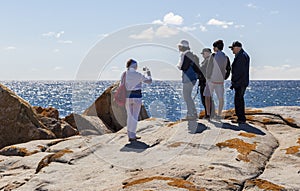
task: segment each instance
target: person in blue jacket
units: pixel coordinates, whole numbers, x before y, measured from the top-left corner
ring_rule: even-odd
[[[232,64],[232,72],[231,85],[230,89],[234,89],[235,91],[234,99],[235,111],[238,118],[236,123],[243,124],[246,122],[245,111],[245,105],[244,96],[246,89],[249,84],[249,70],[250,58],[247,53],[246,53],[242,47],[242,45],[239,41],[235,41],[229,47],[232,51],[235,56],[234,60]]]
[[[178,64],[177,65],[178,69],[183,71],[182,72],[183,93],[183,97],[185,102],[187,106],[187,115],[185,119],[188,120],[193,120],[197,119],[197,113],[194,101],[191,94],[194,86],[198,78],[198,76],[195,70],[196,69],[198,69],[201,73],[200,68],[200,67],[196,66],[195,68],[195,63],[193,60],[193,54],[190,50],[189,42],[186,40],[182,40],[177,44],[180,52],[181,52]]]

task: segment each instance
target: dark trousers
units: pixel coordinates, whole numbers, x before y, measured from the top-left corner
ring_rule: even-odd
[[[205,101],[205,97],[204,94],[205,84],[201,84],[200,87],[200,91],[201,101],[205,109],[205,116],[207,113]],[[215,106],[214,101],[211,96],[211,100],[210,104],[211,102],[211,107],[210,112],[211,110],[210,116],[214,116],[215,114]]]
[[[233,89],[235,89],[234,103],[235,105],[235,111],[238,118],[238,122],[239,121],[245,122],[246,121],[245,112],[245,107],[244,96],[246,88],[247,87],[238,87]]]

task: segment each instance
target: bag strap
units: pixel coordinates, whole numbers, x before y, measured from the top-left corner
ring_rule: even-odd
[[[122,79],[121,80],[121,84],[125,84],[126,76],[126,72],[127,71],[123,72]]]

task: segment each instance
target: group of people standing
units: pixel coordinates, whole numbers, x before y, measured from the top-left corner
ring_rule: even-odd
[[[235,90],[234,102],[236,114],[238,118],[237,123],[246,123],[245,112],[244,94],[249,82],[249,65],[250,59],[248,55],[243,49],[241,43],[237,41],[233,42],[229,47],[235,55],[234,61],[231,65],[228,56],[223,52],[224,44],[222,40],[218,40],[213,43],[213,53],[210,48],[204,48],[201,53],[204,59],[201,64],[198,63],[199,59],[195,54],[191,52],[188,40],[181,40],[178,46],[179,51],[181,52],[179,61],[177,65],[178,69],[182,70],[183,96],[185,102],[187,106],[187,113],[186,120],[196,120],[198,117],[194,101],[192,97],[192,91],[198,79],[199,82],[201,99],[205,109],[205,118],[209,120],[213,118],[217,119],[221,119],[222,112],[224,104],[224,82],[231,74],[231,86],[230,88]],[[126,66],[127,70],[122,74],[121,83],[125,83],[127,93],[125,106],[127,114],[127,133],[130,142],[142,138],[136,135],[137,122],[142,102],[142,83],[152,83],[151,73],[147,68],[145,71],[145,75],[137,71],[138,66],[137,61],[131,59],[127,61]],[[215,93],[218,99],[218,110],[215,114],[215,104],[213,100],[213,94]]]
[[[188,40],[181,40],[178,46],[179,51],[181,52],[179,62],[177,66],[182,72],[183,96],[187,106],[187,115],[185,119],[189,120],[193,120],[198,118],[194,102],[191,95],[193,88],[198,78],[199,81],[201,100],[205,110],[205,118],[209,120],[213,118],[220,120],[222,117],[222,112],[224,104],[224,82],[231,74],[231,85],[230,89],[235,89],[234,102],[236,114],[238,118],[236,122],[243,125],[246,121],[244,96],[246,88],[249,84],[249,70],[250,58],[243,48],[241,43],[237,41],[233,42],[231,46],[229,46],[235,56],[233,63],[231,64],[228,56],[223,52],[224,44],[223,40],[218,40],[213,43],[213,53],[210,48],[204,48],[201,53],[204,59],[201,64],[198,64],[193,53],[191,52]],[[218,101],[218,109],[216,114],[215,110],[215,104],[213,100],[214,93],[217,95]]]

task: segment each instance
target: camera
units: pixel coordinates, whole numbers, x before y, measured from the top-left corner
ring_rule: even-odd
[[[143,67],[143,71],[149,71],[149,68],[145,66]]]

